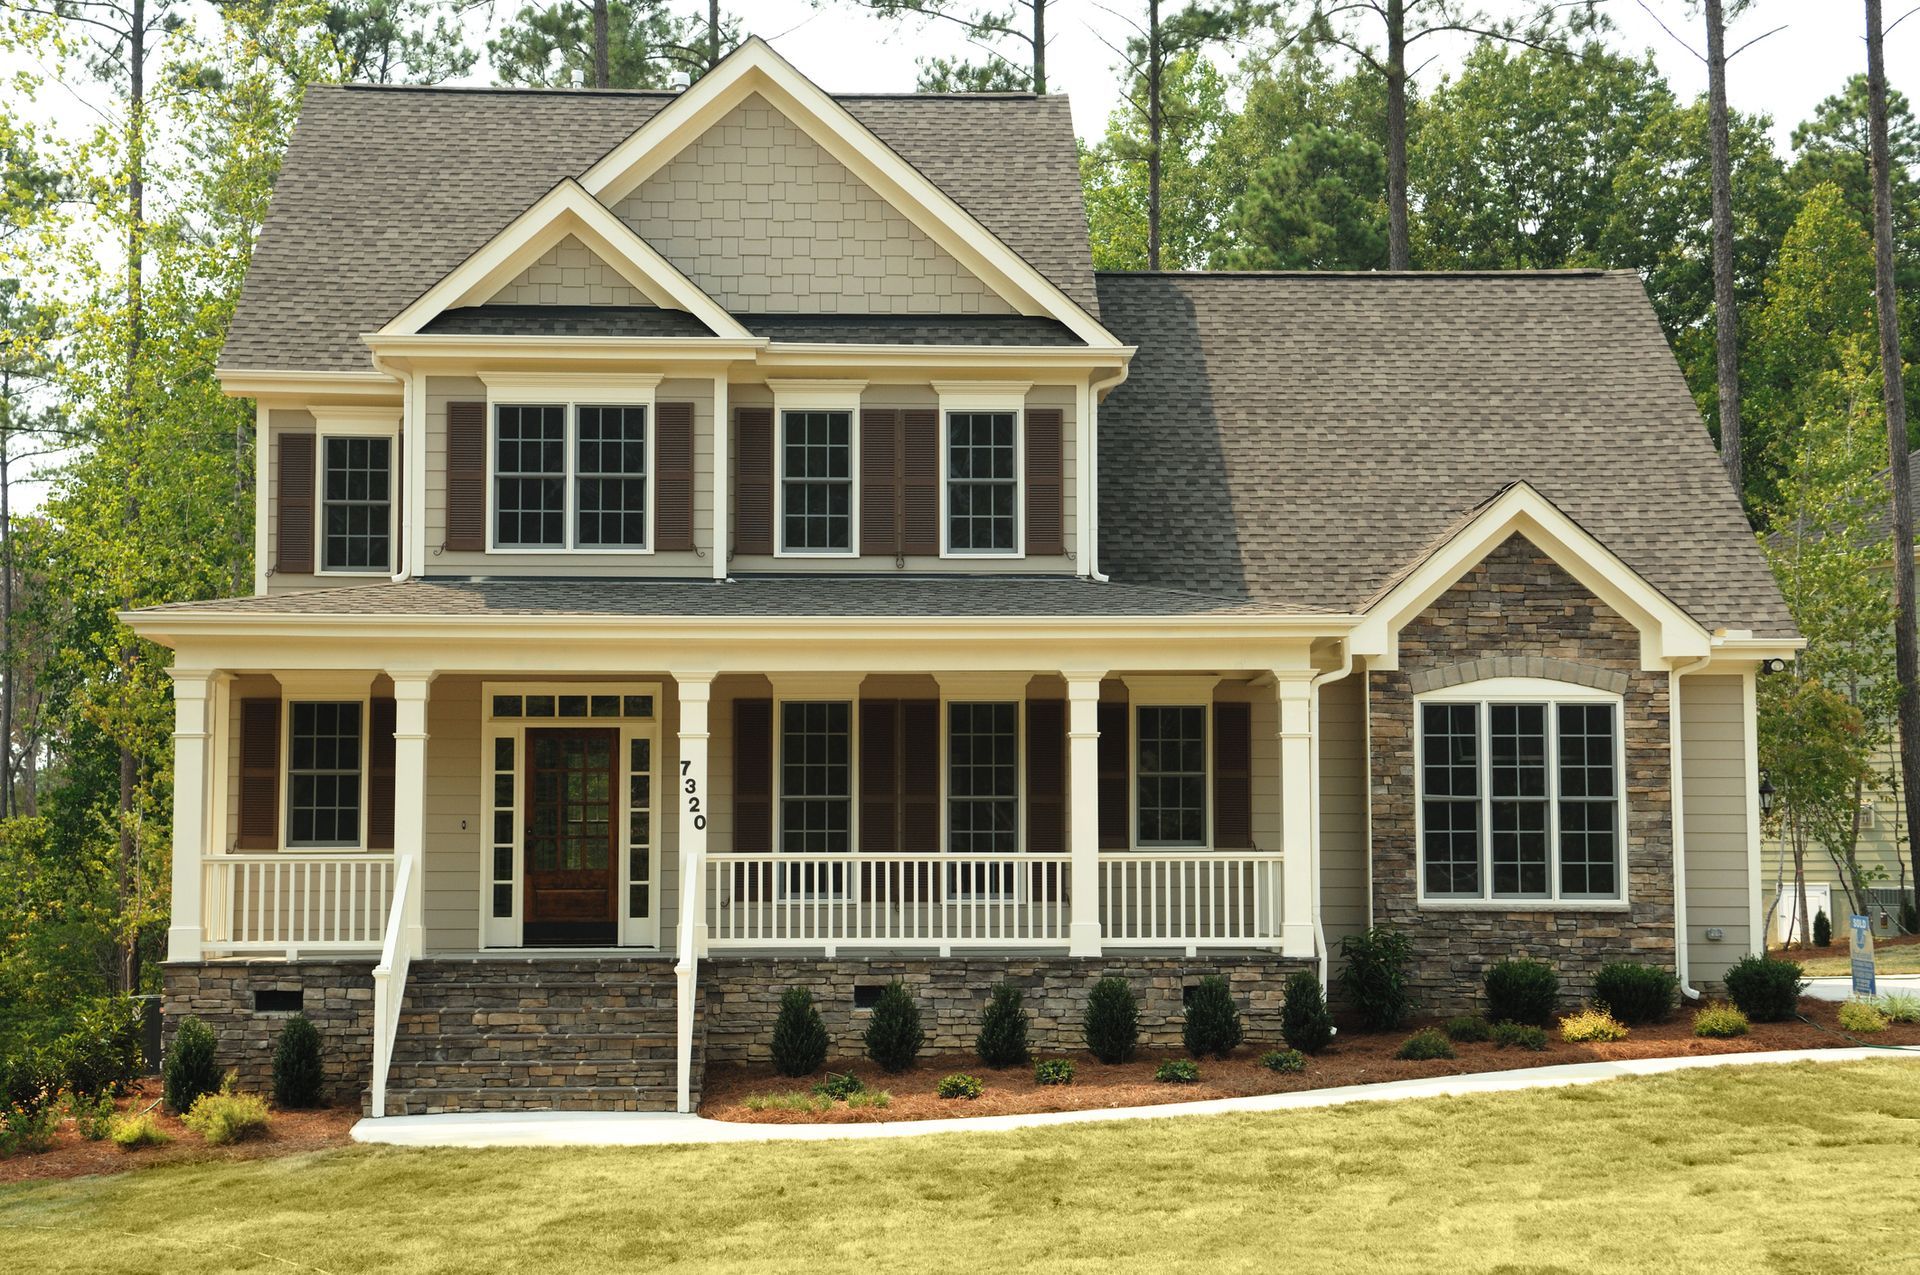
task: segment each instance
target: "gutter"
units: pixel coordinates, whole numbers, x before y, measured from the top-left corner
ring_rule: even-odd
[[[1088,386],[1087,443],[1091,481],[1087,497],[1091,503],[1089,522],[1091,532],[1087,546],[1089,578],[1101,583],[1110,583],[1110,578],[1099,570],[1098,539],[1099,525],[1098,492],[1099,484],[1098,409],[1102,394],[1118,386],[1127,378],[1129,367],[1124,364],[1110,376],[1094,379]]]
[[[1701,1001],[1703,993],[1691,984],[1687,919],[1682,736],[1681,678],[1706,668],[1716,658],[1710,655],[1669,670],[1669,704],[1670,812],[1673,864],[1676,973],[1684,1000]]]

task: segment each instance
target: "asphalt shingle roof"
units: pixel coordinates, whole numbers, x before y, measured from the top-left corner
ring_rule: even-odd
[[[1045,317],[984,315],[944,316],[745,314],[736,317],[751,333],[777,342],[992,346],[1081,346],[1085,343],[1062,323]],[[648,306],[501,305],[462,307],[439,314],[422,329],[429,334],[530,336],[703,337],[712,335],[703,322],[688,313]]]
[[[1471,511],[1517,480],[1532,485],[1703,625],[1791,636],[1793,623],[1722,469],[1639,280],[1629,271],[1488,274],[1100,274],[1103,323],[1138,351],[1127,378],[1100,409],[1100,563],[1117,582],[1178,582],[1182,587],[1305,610],[1356,610]]]
[[[314,86],[307,91],[220,361],[233,369],[362,370],[369,362],[360,334],[382,326],[566,176],[578,176],[670,101],[671,93]],[[1068,99],[1016,94],[838,97],[849,112],[1084,308],[1098,314]]]

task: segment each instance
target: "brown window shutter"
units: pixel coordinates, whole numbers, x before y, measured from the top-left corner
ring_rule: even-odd
[[[891,699],[864,699],[859,702],[859,796],[860,806],[857,847],[861,852],[890,853],[900,849],[901,784],[902,772],[899,744],[899,701]]]
[[[897,410],[863,409],[860,415],[861,483],[860,501],[861,555],[892,556],[900,553],[902,482],[901,413]]]
[[[938,556],[941,544],[939,521],[939,413],[933,409],[913,409],[903,412],[902,552],[909,555]]]
[[[1252,828],[1251,707],[1247,702],[1216,702],[1213,707],[1214,725],[1214,823],[1212,843],[1215,848],[1249,849],[1253,847]]]
[[[655,444],[656,549],[667,552],[691,552],[694,548],[694,405],[683,401],[657,404],[657,432]]]
[[[772,409],[764,407],[742,407],[735,413],[736,472],[735,477],[735,524],[734,551],[748,555],[770,555],[773,551],[773,518],[774,450]]]
[[[733,850],[740,854],[764,854],[772,851],[773,729],[772,701],[768,699],[741,699],[734,701],[733,824]],[[774,874],[760,865],[736,865],[733,884],[733,898],[753,901],[770,892]]]
[[[1063,446],[1063,413],[1058,409],[1037,409],[1028,411],[1025,418],[1025,553],[1030,556],[1056,556],[1064,553]]]
[[[940,842],[940,755],[941,706],[938,700],[906,700],[901,703],[900,731],[901,775],[901,853],[926,854],[942,852],[945,848]]]
[[[239,823],[236,847],[243,850],[279,850],[279,764],[281,701],[277,698],[246,698],[241,701]]]
[[[276,572],[282,574],[311,574],[315,565],[315,460],[316,438],[313,433],[283,433],[278,440],[278,491]]]
[[[1129,777],[1130,717],[1128,701],[1101,701],[1098,706],[1097,720],[1099,735],[1097,746],[1099,832],[1099,848],[1103,850],[1126,850],[1130,844]]]
[[[481,402],[453,402],[447,408],[446,512],[445,547],[454,552],[484,552],[486,548],[486,405]]]
[[[1026,706],[1027,724],[1026,781],[1027,807],[1027,851],[1038,854],[1066,854],[1066,703],[1059,700],[1029,700]]]
[[[392,850],[395,845],[395,810],[396,754],[394,735],[396,720],[396,701],[391,697],[376,697],[370,700],[368,713],[369,753],[367,788],[367,848],[371,850]]]

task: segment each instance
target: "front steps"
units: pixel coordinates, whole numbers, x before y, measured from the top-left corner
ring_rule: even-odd
[[[676,1106],[676,983],[671,960],[514,957],[416,960],[409,969],[388,1083],[386,1115],[405,1115],[463,1111],[673,1111]],[[696,1026],[691,1092],[697,1104],[704,1059],[703,1032]]]

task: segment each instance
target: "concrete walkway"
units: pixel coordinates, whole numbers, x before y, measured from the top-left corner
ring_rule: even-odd
[[[1848,976],[1810,978],[1804,994],[1825,1001],[1842,1002],[1853,998],[1851,980]],[[1911,994],[1920,994],[1920,975],[1879,975],[1875,981],[1879,993],[1900,992]]]
[[[1083,1123],[1309,1109],[1353,1103],[1501,1092],[1572,1085],[1708,1067],[1799,1062],[1851,1062],[1905,1055],[1920,1060],[1920,1046],[1901,1049],[1846,1048],[1745,1053],[1569,1064],[1154,1106],[863,1124],[764,1124],[724,1122],[674,1113],[510,1112],[411,1116],[359,1121],[350,1132],[355,1141],[414,1147],[659,1146],[787,1140],[802,1141],[891,1138],[955,1132],[992,1132]]]

